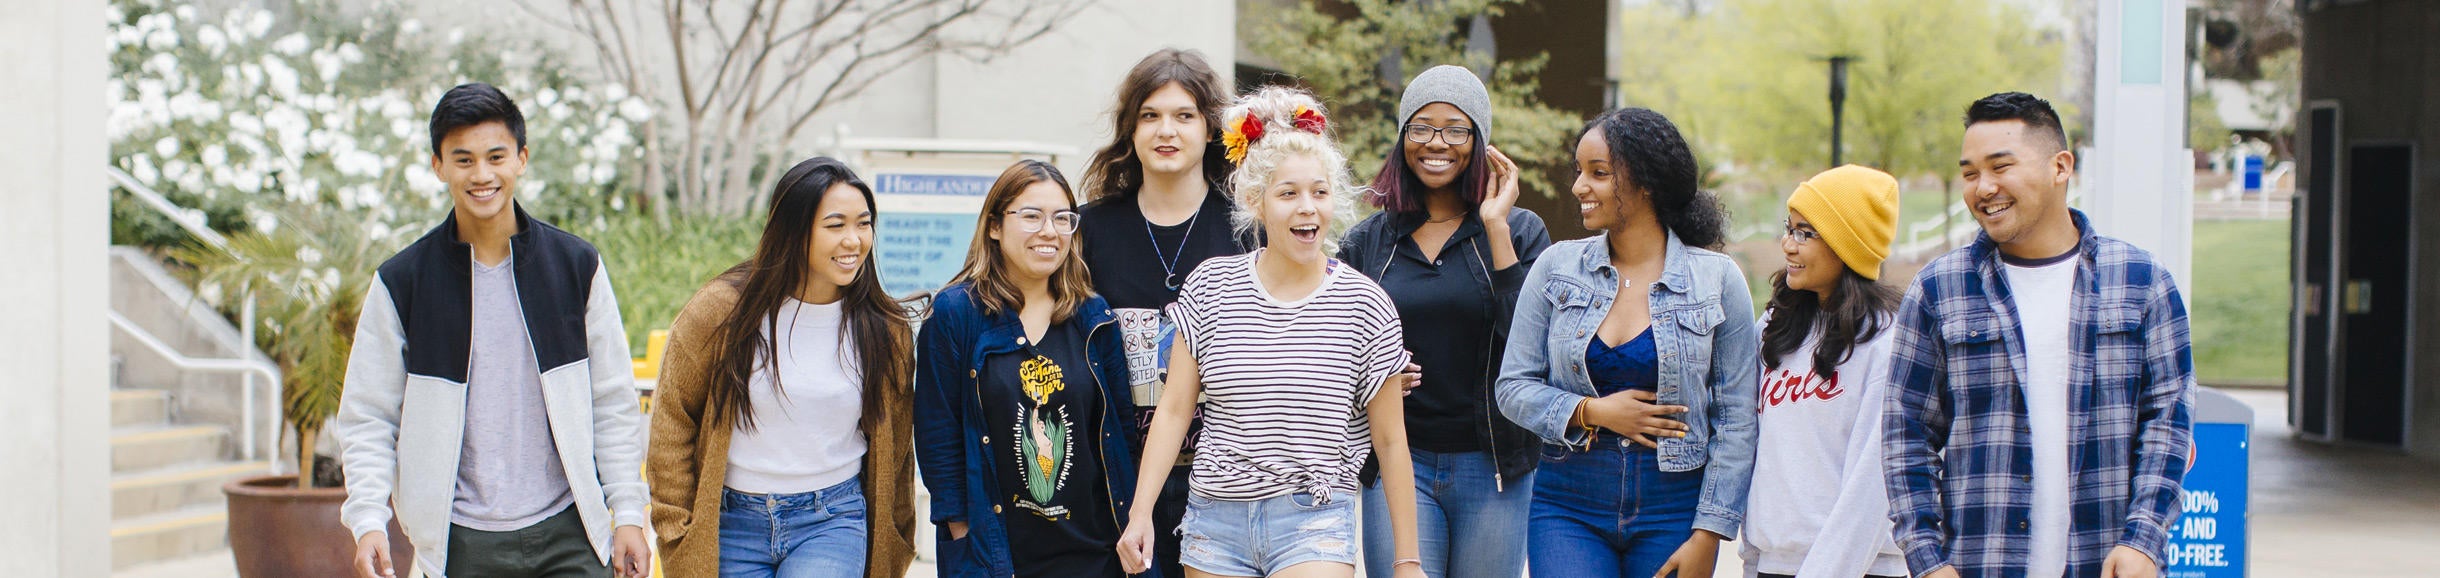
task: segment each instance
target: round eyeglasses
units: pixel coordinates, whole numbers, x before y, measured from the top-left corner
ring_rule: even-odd
[[[1060,210],[1053,213],[1034,208],[1016,210],[1006,211],[1006,215],[1013,215],[1020,231],[1027,233],[1037,233],[1043,230],[1046,221],[1058,235],[1066,236],[1074,234],[1080,224],[1080,215],[1072,210]]]

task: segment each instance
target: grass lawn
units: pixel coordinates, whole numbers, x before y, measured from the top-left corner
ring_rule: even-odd
[[[2188,302],[2194,360],[2199,378],[2206,383],[2218,380],[2284,380],[2287,375],[2290,301],[2289,270],[2290,242],[2288,221],[2250,221],[2198,222],[2194,224],[2194,264],[2191,280],[2179,280]]]

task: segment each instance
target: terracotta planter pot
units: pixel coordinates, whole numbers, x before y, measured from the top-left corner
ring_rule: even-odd
[[[250,477],[231,482],[222,488],[227,498],[230,545],[240,577],[253,578],[324,576],[352,576],[350,565],[356,544],[350,530],[340,524],[340,508],[346,496],[344,488],[296,489],[294,475]],[[413,551],[394,519],[387,530],[397,576],[412,576]]]

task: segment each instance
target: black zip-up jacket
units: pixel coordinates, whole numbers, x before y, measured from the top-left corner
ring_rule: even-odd
[[[1520,207],[1508,214],[1509,233],[1520,262],[1502,270],[1492,268],[1492,251],[1484,240],[1485,228],[1475,214],[1464,217],[1435,263],[1423,261],[1409,236],[1426,221],[1426,213],[1379,212],[1353,226],[1341,240],[1338,259],[1357,268],[1380,285],[1396,300],[1400,294],[1413,295],[1413,283],[1433,283],[1436,290],[1471,292],[1458,298],[1480,303],[1480,315],[1414,315],[1401,311],[1406,341],[1426,373],[1422,387],[1406,399],[1410,446],[1427,451],[1449,451],[1434,448],[1429,432],[1470,431],[1475,438],[1455,445],[1493,453],[1501,485],[1530,473],[1539,461],[1538,438],[1500,414],[1493,393],[1518,292],[1535,259],[1552,243],[1541,217]],[[1369,461],[1364,478],[1369,485],[1378,466]],[[1469,323],[1468,319],[1489,319],[1489,329]]]

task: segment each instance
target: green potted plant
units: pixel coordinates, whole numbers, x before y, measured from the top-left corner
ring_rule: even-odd
[[[350,531],[337,522],[346,493],[340,471],[317,444],[329,419],[337,412],[361,303],[379,264],[396,250],[399,242],[376,227],[368,228],[362,215],[324,205],[295,204],[268,211],[273,218],[252,230],[231,236],[227,248],[192,247],[176,251],[176,259],[195,265],[202,287],[220,287],[224,311],[243,302],[250,293],[257,310],[256,344],[281,368],[283,437],[295,443],[294,475],[268,475],[237,480],[226,485],[230,544],[241,576],[345,576],[356,543]],[[412,563],[411,549],[394,523],[388,532],[402,572]]]

